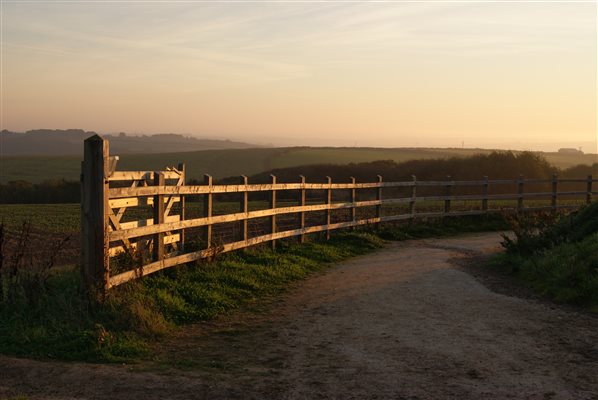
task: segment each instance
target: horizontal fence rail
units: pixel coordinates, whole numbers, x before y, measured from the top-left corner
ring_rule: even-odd
[[[593,184],[598,181],[590,176],[583,179],[524,179],[523,175],[515,179],[458,181],[448,177],[443,181],[419,181],[415,176],[407,182],[384,182],[381,176],[374,182],[356,183],[353,177],[349,183],[334,183],[328,176],[325,183],[307,183],[305,177],[298,177],[297,183],[279,183],[273,175],[268,183],[249,183],[247,177],[241,176],[238,184],[214,185],[211,177],[206,174],[203,185],[186,185],[185,164],[162,171],[115,171],[117,158],[109,156],[109,143],[97,135],[85,141],[85,158],[82,164],[82,272],[86,285],[104,295],[109,288],[163,269],[202,259],[211,258],[217,254],[269,242],[274,247],[277,240],[297,236],[302,243],[308,234],[324,232],[328,238],[332,230],[397,221],[514,212],[571,210],[591,201],[598,192],[593,191]],[[216,202],[227,206],[223,213],[215,205],[216,196],[228,196],[226,202]],[[577,190],[558,190],[561,185],[573,185]],[[574,199],[575,203],[558,204],[563,198]],[[250,201],[249,193],[261,196],[259,200]],[[489,203],[501,201],[512,202],[507,205]],[[491,188],[499,193],[491,193]],[[535,189],[526,191],[531,186]]]

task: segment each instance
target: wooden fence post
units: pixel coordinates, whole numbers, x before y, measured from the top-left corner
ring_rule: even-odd
[[[84,160],[82,164],[81,185],[81,214],[82,274],[83,282],[89,294],[103,300],[109,287],[110,268],[109,261],[109,241],[107,232],[109,224],[108,179],[110,174],[109,167],[109,142],[98,135],[94,135],[84,141]]]
[[[204,177],[204,185],[207,185],[209,188],[209,192],[205,195],[204,202],[204,217],[208,218],[212,217],[213,203],[213,196],[212,191],[213,179],[211,175],[205,174]],[[206,244],[206,248],[208,249],[212,247],[212,224],[210,223],[204,227],[204,240]]]
[[[248,212],[248,193],[246,187],[242,193],[241,191],[240,206],[240,212],[247,214]],[[241,240],[246,241],[248,240],[248,222],[247,217],[241,221],[240,228],[240,236]],[[244,175],[241,175],[240,180],[240,184],[247,186],[248,184],[248,177]]]
[[[378,184],[380,185],[377,189],[376,196],[376,200],[381,202],[382,200],[382,185],[383,179],[381,175],[377,175]],[[376,206],[376,218],[380,218],[382,217],[381,208],[382,210],[382,205],[380,204]],[[376,228],[379,229],[380,225],[380,221],[376,224]]]
[[[518,191],[517,206],[517,210],[518,212],[522,212],[524,207],[524,177],[523,175],[519,175],[518,182]]]
[[[445,187],[445,194],[444,209],[444,213],[446,214],[450,213],[451,203],[450,197],[452,193],[452,187],[451,176],[447,174],[446,179],[447,179],[447,183]]]
[[[306,191],[303,185],[300,191],[300,192],[299,206],[300,205],[302,207],[306,205]],[[305,212],[301,211],[299,216],[300,220],[300,229],[304,229],[305,227]],[[301,234],[299,237],[299,242],[301,243],[305,243],[306,238],[305,234]],[[306,180],[305,176],[301,175],[300,176],[300,183],[305,186]]]
[[[413,184],[412,189],[411,199],[409,203],[409,204],[410,213],[412,221],[415,217],[415,205],[417,193],[416,187],[417,183],[417,179],[415,175],[412,175],[412,180]]]
[[[185,163],[179,163],[177,169],[181,174],[182,186],[186,185],[186,168]],[[180,220],[183,221],[185,220],[185,195],[180,195]],[[180,234],[180,248],[183,253],[185,249],[185,229],[181,229]]]
[[[482,210],[486,213],[488,213],[488,205],[489,185],[489,181],[488,176],[484,176],[483,179],[484,179],[483,190]]]
[[[592,201],[592,183],[593,179],[592,175],[588,175],[587,180],[587,189],[586,200],[586,204],[590,204]]]
[[[332,203],[332,190],[330,186],[332,183],[332,179],[329,175],[325,178],[327,179],[327,185],[328,183],[329,187],[327,190],[326,204],[330,206]],[[331,222],[331,212],[330,208],[326,208],[326,225],[329,226]],[[328,227],[326,230],[326,240],[330,240],[330,230]]]
[[[353,177],[350,178],[352,187],[351,190],[351,195],[350,199],[351,203],[355,204],[357,200],[356,197],[356,187],[355,189],[356,179]],[[351,214],[351,220],[354,224],[356,221],[356,207],[354,206],[350,208]],[[351,229],[355,231],[356,226],[352,226]]]
[[[164,194],[159,194],[154,196],[153,203],[153,224],[156,225],[163,224],[165,220],[164,215]],[[165,252],[164,239],[164,232],[159,232],[154,234],[153,243],[153,250],[152,252],[154,261],[158,261],[164,259]],[[164,173],[159,171],[154,171],[154,186],[159,187],[165,187],[165,180]]]
[[[276,207],[276,192],[274,189],[271,191],[270,200],[270,209],[275,209]],[[271,225],[270,230],[273,235],[276,231],[276,215],[272,215],[270,218]],[[272,185],[275,185],[277,181],[275,175],[270,175]],[[272,240],[271,242],[271,246],[273,250],[276,248],[276,240]]]
[[[551,205],[551,210],[553,214],[555,214],[557,210],[557,206],[558,188],[558,178],[557,174],[553,174],[552,181]]]

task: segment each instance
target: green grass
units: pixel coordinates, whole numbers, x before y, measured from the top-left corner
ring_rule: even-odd
[[[598,201],[575,213],[562,217],[554,223],[548,223],[540,218],[533,221],[517,219],[513,225],[517,238],[513,240],[505,240],[506,253],[497,255],[490,261],[490,265],[505,268],[522,282],[539,293],[557,301],[586,307],[598,313]]]
[[[36,229],[54,233],[72,233],[80,230],[80,204],[0,204],[0,222],[4,223],[8,230],[14,231],[20,227],[24,221],[31,221]],[[239,202],[225,202],[215,201],[213,207],[213,215],[219,215],[238,212]],[[440,201],[424,201],[416,203],[416,212],[428,212],[443,211],[445,202]],[[481,201],[452,201],[451,210],[466,210],[481,209]],[[199,202],[186,202],[186,218],[196,218],[203,215],[203,204]],[[387,205],[382,207],[382,216],[408,213],[409,204],[402,205]],[[517,201],[488,201],[489,208],[516,208]],[[139,212],[145,212],[143,218],[151,218],[151,213],[147,210],[137,210],[133,208],[125,214],[124,222],[141,216]],[[264,201],[251,201],[248,206],[250,211],[269,208],[268,203]],[[549,206],[551,201],[535,200],[526,202],[526,206]],[[277,207],[292,206],[297,205],[297,202],[279,202]],[[580,200],[570,199],[567,204],[580,204]]]
[[[28,290],[35,282],[22,278],[12,300],[0,303],[0,353],[42,358],[112,362],[129,361],[150,356],[151,343],[178,326],[210,319],[232,312],[240,307],[277,294],[285,290],[289,283],[306,277],[325,268],[331,263],[371,251],[381,246],[383,242],[378,236],[363,232],[338,234],[326,243],[314,242],[300,245],[281,242],[278,251],[261,248],[223,255],[215,263],[202,263],[192,266],[180,266],[114,289],[104,304],[91,306],[80,292],[78,271],[73,269],[52,274],[39,291]]]
[[[439,236],[471,231],[504,229],[504,222],[497,217],[469,217],[389,226],[370,231],[365,230],[334,232],[330,241],[311,241],[301,246],[293,240],[280,240],[276,252],[264,246],[221,255],[214,263],[200,263],[172,268],[113,289],[103,305],[89,303],[79,289],[79,272],[75,267],[58,269],[42,284],[30,275],[24,274],[10,297],[6,294],[8,281],[5,276],[0,303],[0,353],[44,359],[50,358],[104,362],[128,362],[152,357],[152,344],[171,331],[187,324],[211,319],[233,312],[241,307],[260,308],[265,299],[273,298],[286,290],[291,282],[304,279],[315,272],[324,270],[331,264],[361,254],[368,253],[382,246],[385,239],[398,240],[422,237]]]
[[[443,158],[457,156],[466,156],[482,153],[490,153],[490,150],[476,149],[443,149],[421,148],[414,149],[404,148],[387,149],[383,148],[262,148],[258,149],[238,149],[152,154],[133,154],[121,156],[118,165],[118,170],[161,170],[168,166],[175,166],[180,162],[186,162],[188,178],[202,178],[203,174],[211,174],[215,179],[238,175],[251,175],[277,168],[307,165],[316,163],[343,164],[381,160],[393,160],[398,162],[419,159]],[[24,180],[35,183],[51,179],[79,180],[81,157],[71,156],[23,156],[2,158],[0,182],[4,183],[13,180]],[[541,153],[552,164],[560,168],[564,168],[579,164],[591,164],[596,161],[596,155],[588,154],[579,156],[555,153]]]
[[[81,206],[78,204],[15,204],[6,205],[4,204],[0,206],[0,222],[4,223],[6,227],[9,231],[13,231],[19,228],[24,221],[30,221],[34,224],[36,229],[56,233],[80,231],[80,220]]]

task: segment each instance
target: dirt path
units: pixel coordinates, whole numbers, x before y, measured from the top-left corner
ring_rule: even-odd
[[[456,264],[455,260],[496,251],[500,237],[492,233],[454,238],[393,243],[373,254],[353,259],[298,285],[264,315],[243,315],[186,329],[162,345],[158,361],[149,365],[115,366],[39,362],[0,357],[0,397],[21,393],[33,398],[66,399],[190,399],[352,399],[598,399],[598,317],[570,311],[537,301],[508,296],[491,291]]]

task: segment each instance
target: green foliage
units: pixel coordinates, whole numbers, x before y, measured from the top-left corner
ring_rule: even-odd
[[[33,221],[35,225],[34,228],[48,232],[56,233],[59,232],[78,232],[80,228],[80,219],[81,209],[79,204],[38,204],[34,205],[28,204],[2,204],[0,207],[0,221],[4,224],[6,229],[12,232],[19,230],[24,221]]]
[[[518,153],[506,151],[504,152],[492,152],[485,154],[471,154],[465,157],[457,157],[408,159],[401,162],[391,160],[382,160],[342,165],[330,163],[304,165],[271,170],[250,177],[250,182],[266,182],[271,174],[275,174],[280,181],[296,181],[298,175],[302,174],[311,179],[322,179],[326,176],[332,177],[334,181],[347,181],[354,176],[359,182],[371,182],[378,175],[382,175],[385,181],[410,181],[415,174],[419,180],[444,180],[448,174],[459,180],[479,180],[485,175],[493,179],[514,179],[522,174],[529,178],[548,178],[558,170],[552,166],[541,156],[531,152],[524,152]]]
[[[598,232],[598,201],[582,208],[578,211],[568,214],[553,215],[549,213],[541,213],[511,216],[508,221],[517,239],[513,240],[505,236],[503,246],[511,253],[527,255],[542,253],[562,243],[578,242],[597,232]]]
[[[532,219],[518,218],[511,222],[516,236],[515,240],[505,237],[504,245],[507,251],[504,255],[497,256],[493,263],[509,267],[510,271],[526,284],[539,292],[560,302],[586,306],[598,312],[598,201],[574,213],[559,218],[553,222],[549,217]]]
[[[276,252],[265,248],[256,248],[221,256],[216,262],[182,266],[158,273],[136,282],[132,282],[114,289],[103,304],[91,304],[79,288],[79,272],[74,269],[64,270],[51,274],[38,292],[0,301],[0,353],[4,353],[41,358],[117,362],[148,356],[150,343],[180,325],[214,318],[284,290],[290,282],[301,279],[333,262],[380,247],[383,240],[369,233],[336,234],[328,243],[312,242],[302,245],[281,241]],[[18,292],[23,292],[24,278],[12,283]],[[27,271],[20,271],[21,276],[27,276]]]
[[[431,221],[424,229],[404,225],[370,231],[338,232],[327,242],[313,241],[300,245],[292,240],[280,240],[275,251],[265,246],[222,255],[216,261],[209,263],[202,262],[168,269],[113,289],[104,304],[91,303],[81,290],[79,273],[76,268],[53,271],[38,292],[20,297],[15,301],[0,301],[0,353],[43,358],[113,362],[133,361],[151,355],[151,343],[181,325],[210,319],[232,312],[242,306],[259,305],[262,300],[280,294],[292,282],[302,279],[332,263],[379,248],[384,242],[381,237],[396,239],[441,235],[449,232],[468,231],[475,225],[474,218],[451,222],[447,221],[435,227]],[[485,227],[502,228],[497,220],[481,218]],[[36,301],[30,301],[31,296],[36,296]]]
[[[453,217],[439,220],[421,220],[414,223],[403,224],[396,226],[386,224],[382,226],[378,234],[382,238],[386,240],[405,240],[432,237],[443,237],[455,235],[460,233],[505,230],[509,228],[503,216],[499,215],[489,215],[487,216],[466,216],[457,218]]]
[[[7,204],[29,204],[33,203],[42,204],[73,203],[79,203],[81,190],[79,182],[75,181],[67,181],[63,179],[58,179],[54,180],[47,180],[40,183],[33,184],[23,180],[11,181],[6,184],[0,184],[0,203]]]
[[[294,148],[276,148],[211,150],[152,154],[150,158],[145,154],[130,154],[122,155],[118,165],[118,170],[159,170],[185,161],[189,178],[200,178],[207,172],[217,179],[233,176],[257,174],[268,170],[317,164],[332,164],[367,163],[379,160],[390,160],[396,163],[401,163],[412,160],[443,159],[454,157],[465,157],[478,154],[487,155],[493,151],[481,149],[444,149],[422,148],[415,149],[403,148],[388,149],[380,148],[331,148],[298,147]],[[4,158],[2,174],[0,183],[19,180],[38,183],[48,180],[59,179],[79,181],[81,156],[14,156]],[[559,168],[566,168],[581,164],[591,164],[596,162],[596,156],[591,154],[581,155],[574,155],[554,153],[534,153],[543,157],[551,164]],[[319,177],[319,175],[303,174],[309,177]],[[518,174],[524,171],[514,171]]]

